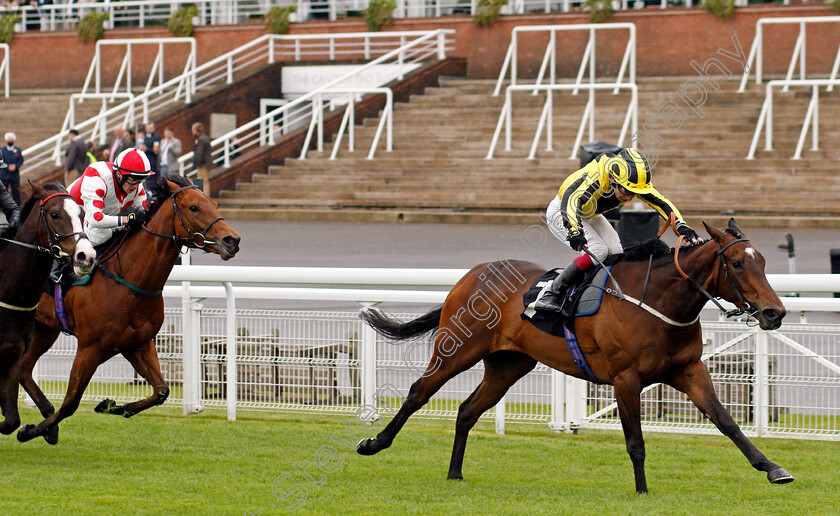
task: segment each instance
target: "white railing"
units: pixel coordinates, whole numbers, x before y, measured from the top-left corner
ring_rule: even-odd
[[[122,121],[123,127],[133,127],[135,122],[135,113],[133,107],[134,94],[129,92],[115,92],[111,93],[94,93],[72,94],[69,99],[69,107],[61,128],[60,134],[68,134],[69,130],[76,127],[76,107],[77,103],[81,103],[86,99],[101,99],[101,106],[99,114],[95,119],[95,123],[91,130],[91,139],[95,141],[98,139],[101,143],[106,140],[108,128],[106,126],[108,117],[104,115],[108,112],[107,101],[112,101],[117,98],[125,98],[129,99],[130,109],[126,111],[125,115]],[[61,157],[60,152],[60,148],[57,144],[53,149],[53,155],[52,159],[59,164]]]
[[[744,92],[748,81],[750,72],[755,69],[755,81],[758,85],[762,82],[763,62],[763,37],[765,25],[798,24],[800,28],[786,75],[785,80],[791,82],[798,61],[799,67],[799,80],[806,80],[806,28],[809,24],[840,23],[840,16],[826,16],[824,17],[796,17],[774,18],[761,18],[756,23],[756,31],[752,46],[750,50],[746,66],[747,72],[743,75],[738,92]],[[829,77],[832,81],[837,79],[840,68],[840,47],[839,46]],[[828,91],[832,90],[834,82],[828,86]],[[819,51],[823,53],[826,49],[820,47]],[[788,91],[788,85],[785,85],[784,91]]]
[[[86,141],[92,136],[94,128],[103,125],[107,127],[117,121],[125,120],[129,113],[142,108],[142,121],[147,122],[155,114],[177,102],[183,101],[194,92],[224,84],[232,84],[235,78],[263,64],[270,64],[281,60],[296,61],[306,60],[369,59],[389,53],[393,49],[404,45],[407,39],[430,32],[385,32],[379,33],[355,33],[292,35],[265,35],[192,69],[186,73],[171,79],[109,109],[93,118],[77,124],[75,128]],[[32,173],[44,165],[58,166],[61,162],[56,158],[61,156],[67,143],[65,131],[25,149],[28,166],[24,174]],[[440,45],[445,45],[445,36],[441,35]],[[221,156],[223,151],[216,151]]]
[[[396,64],[400,70],[397,79],[401,80],[405,70],[413,69],[416,64],[431,59],[445,59],[447,49],[447,36],[455,33],[452,29],[439,29],[431,31],[384,33],[379,35],[399,38],[401,45],[349,73],[331,81],[216,139],[211,142],[213,162],[225,167],[230,167],[230,155],[235,144],[235,152],[240,152],[270,140],[271,135],[263,132],[272,126],[274,121],[282,117],[293,123],[306,119],[311,121],[309,135],[306,142],[311,142],[312,128],[323,113],[323,102],[316,102],[323,95],[330,95],[333,90],[346,91],[349,84],[377,66],[389,63]],[[181,175],[192,175],[194,166],[194,153],[190,151],[179,158],[179,168]],[[330,55],[336,55],[347,50],[338,49],[330,45]],[[365,56],[371,56],[375,53],[368,43],[365,47]],[[355,37],[373,37],[369,34],[355,34]],[[334,35],[338,38],[344,35]]]
[[[186,64],[180,74],[181,77],[194,79],[194,74],[189,73],[195,69],[197,63],[195,38],[189,37],[169,37],[167,38],[117,39],[100,40],[96,42],[95,53],[81,92],[83,94],[87,93],[92,79],[94,83],[94,93],[102,93],[102,79],[101,72],[103,47],[112,47],[117,46],[125,48],[125,55],[121,64],[113,89],[114,94],[120,92],[123,78],[125,78],[125,93],[132,93],[132,79],[133,73],[132,58],[134,47],[157,46],[157,53],[150,70],[144,91],[150,90],[155,84],[156,78],[158,87],[164,83],[165,46],[178,46],[189,45],[189,50]],[[188,93],[185,101],[190,103],[190,95],[195,93],[195,85],[187,80],[184,86],[184,91]]]
[[[583,85],[573,84],[533,85],[511,85],[506,88],[505,102],[501,111],[488,153],[484,159],[493,159],[503,126],[505,130],[505,151],[512,151],[512,130],[513,100],[512,93],[516,91],[546,91],[546,98],[535,135],[529,152],[528,159],[535,159],[543,129],[546,133],[546,151],[553,151],[553,91],[574,90],[580,88],[589,89],[589,98],[585,107],[580,125],[569,159],[576,158],[584,132],[588,126],[589,141],[595,141],[595,90],[610,89],[616,90],[627,89],[631,90],[631,96],[618,140],[616,144],[620,146],[627,142],[625,138],[629,127],[632,134],[637,134],[638,124],[638,88],[636,84],[627,83],[609,84],[600,83]]]
[[[326,312],[235,309],[238,299],[350,301],[360,307],[381,302],[434,304],[441,302],[466,269],[371,269],[208,266],[177,266],[163,292],[168,301],[178,299],[182,309],[167,308],[167,317],[158,339],[158,350],[166,379],[174,386],[170,402],[181,401],[187,414],[208,406],[227,409],[228,419],[235,419],[238,408],[317,413],[353,412],[361,405],[377,406],[373,399],[380,381],[395,385],[403,395],[428,364],[428,345],[417,342],[404,347],[388,343],[359,321],[355,312]],[[784,324],[779,331],[766,332],[735,322],[703,322],[704,339],[711,342],[704,354],[727,407],[750,435],[789,436],[840,439],[838,374],[840,370],[836,348],[840,325]],[[505,421],[544,423],[557,430],[584,428],[620,428],[610,388],[589,385],[538,364],[536,370],[523,378],[485,418],[496,418],[497,428],[503,434]],[[652,387],[643,397],[646,429],[707,434],[716,430],[681,396]],[[130,366],[120,358],[101,366],[84,399],[97,401],[104,395],[123,402],[139,397]],[[64,337],[39,363],[35,372],[50,399],[60,399],[75,350],[73,340]],[[481,364],[450,381],[418,416],[454,418],[458,405],[481,379]],[[840,291],[840,275],[807,274],[803,275],[767,275],[776,291],[821,292]],[[783,298],[790,312],[799,309],[840,312],[840,298]],[[225,299],[226,310],[203,307],[203,299]],[[394,287],[445,287],[441,290],[394,290]],[[665,422],[654,414],[671,412],[677,418]],[[753,392],[736,400],[731,392]],[[739,352],[747,358],[729,353],[738,347],[749,346]],[[217,285],[197,286],[196,281]]]
[[[516,85],[518,78],[518,52],[520,33],[549,33],[549,41],[546,47],[536,82],[537,86],[542,84],[547,69],[549,74],[549,85],[555,84],[556,70],[557,33],[568,31],[580,32],[589,31],[589,38],[585,48],[575,83],[581,85],[588,65],[589,84],[596,84],[596,33],[600,30],[606,31],[625,30],[629,32],[628,38],[615,83],[616,87],[614,94],[618,92],[618,85],[623,82],[625,72],[629,73],[629,82],[635,84],[636,80],[636,29],[634,23],[605,23],[601,24],[582,24],[535,26],[522,26],[516,27],[512,30],[511,39],[493,95],[498,96],[501,91],[502,85],[509,72],[511,85]],[[573,93],[577,95],[577,88]]]
[[[784,91],[790,86],[810,86],[812,91],[811,96],[795,152],[791,159],[801,159],[808,131],[810,128],[812,136],[811,150],[819,150],[819,86],[825,86],[832,87],[840,84],[840,79],[799,79],[795,80],[772,80],[767,83],[765,98],[746,159],[754,159],[762,129],[765,134],[765,142],[764,151],[773,151],[773,87],[782,87]]]
[[[2,77],[4,81],[4,94],[6,98],[10,98],[10,49],[8,44],[2,43],[0,47],[3,51],[3,58],[0,62],[0,77]]]

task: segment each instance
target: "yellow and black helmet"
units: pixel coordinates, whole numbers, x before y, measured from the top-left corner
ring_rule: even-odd
[[[649,193],[653,188],[651,182],[651,172],[650,167],[646,158],[632,148],[623,149],[618,155],[608,157],[605,163],[605,168],[615,183],[634,193],[639,194]]]

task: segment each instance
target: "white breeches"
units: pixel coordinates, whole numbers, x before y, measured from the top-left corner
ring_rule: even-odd
[[[603,261],[608,255],[619,254],[624,251],[618,234],[604,215],[600,214],[588,219],[582,218],[581,222],[588,245],[588,249],[599,261]],[[560,240],[568,246],[568,229],[564,226],[561,213],[561,199],[557,196],[549,205],[546,212],[547,224],[551,232]]]
[[[97,246],[106,242],[112,237],[113,230],[117,228],[105,228],[91,227],[86,220],[83,224],[84,230],[93,246]]]

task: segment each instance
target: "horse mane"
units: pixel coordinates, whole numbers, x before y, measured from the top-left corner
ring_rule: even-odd
[[[172,193],[169,188],[167,181],[174,183],[180,187],[186,187],[193,184],[189,179],[183,176],[176,175],[164,177],[162,174],[157,174],[144,184],[147,191],[147,196],[149,199],[149,208],[147,213],[150,218],[158,211],[163,203],[169,198]]]
[[[633,246],[626,248],[621,256],[621,261],[633,262],[646,261],[652,257],[655,259],[664,257],[673,256],[674,249],[657,237]],[[709,238],[701,243],[681,248],[681,252],[698,247],[709,241]]]
[[[33,191],[20,209],[20,221],[23,222],[27,220],[35,204],[41,200],[41,197],[36,196]],[[41,185],[44,189],[51,193],[63,192],[66,191],[64,185],[57,182]],[[0,233],[0,237],[11,239],[16,235],[18,228],[14,227],[10,225]]]

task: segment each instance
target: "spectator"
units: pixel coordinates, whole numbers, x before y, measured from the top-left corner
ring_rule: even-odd
[[[174,137],[174,131],[170,126],[164,129],[164,136],[160,144],[160,151],[158,155],[159,159],[159,172],[163,175],[177,174],[179,171],[178,159],[181,155],[182,151],[182,143],[178,138]]]
[[[192,124],[192,133],[195,137],[194,148],[194,164],[196,168],[197,177],[203,181],[203,190],[206,195],[210,197],[210,168],[212,165],[211,142],[209,136],[204,133],[204,125],[200,122]]]
[[[19,191],[20,175],[20,170],[24,160],[21,149],[15,145],[16,136],[13,132],[9,132],[4,135],[7,145],[2,150],[2,159],[8,167],[0,169],[0,181],[10,192],[15,202],[19,205],[21,204]]]
[[[83,171],[88,167],[88,160],[87,156],[88,148],[85,142],[76,129],[70,129],[68,136],[70,143],[67,152],[67,156],[65,164],[64,184],[68,186],[79,177]]]
[[[145,125],[145,139],[140,149],[146,154],[153,172],[158,172],[158,164],[157,164],[160,147],[161,137],[156,132],[156,125],[152,122],[150,122]]]
[[[26,20],[26,31],[39,31],[41,28],[41,18],[48,14],[40,8],[45,5],[53,5],[53,0],[29,0],[24,2],[24,5],[27,5],[33,8],[25,10]]]
[[[272,133],[271,137],[273,141],[271,142],[273,143],[277,143],[277,139],[278,141],[282,135],[282,130],[280,125],[279,124],[275,124],[272,129]]]
[[[240,143],[241,143],[238,137],[235,137],[230,140],[229,153],[231,154],[229,158],[231,162],[241,156]],[[223,153],[218,156],[214,162],[215,166],[224,166],[225,157]]]
[[[91,141],[88,145],[88,149],[87,156],[89,165],[95,163],[100,160],[96,156],[97,150],[98,152],[98,147],[95,141]]]
[[[106,144],[106,149],[103,150],[103,159],[107,161],[112,155],[115,159],[124,150],[128,148],[132,148],[134,144],[133,140],[128,133],[126,133],[121,125],[117,125],[114,129],[114,139],[108,144]]]

